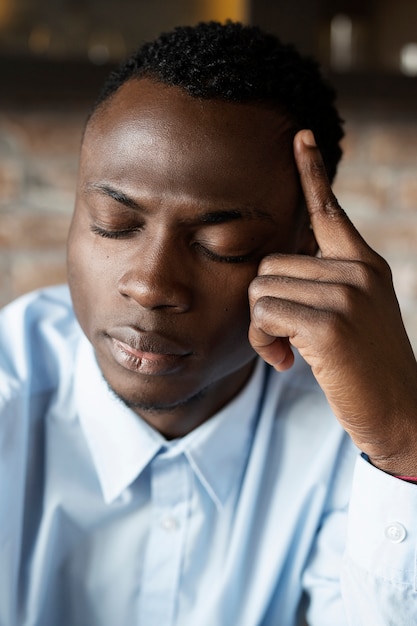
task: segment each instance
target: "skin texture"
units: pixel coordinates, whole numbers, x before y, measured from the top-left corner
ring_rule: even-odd
[[[417,475],[417,365],[405,331],[387,264],[364,241],[339,206],[331,190],[311,131],[299,131],[292,143],[291,123],[283,116],[260,106],[195,100],[181,90],[142,79],[125,84],[90,121],[83,141],[77,197],[68,250],[69,281],[78,320],[94,347],[101,370],[109,385],[128,405],[167,437],[181,436],[195,428],[236,395],[251,373],[256,351],[279,371],[292,367],[292,346],[296,347],[309,364],[342,426],[377,467],[394,474]],[[300,180],[312,228],[300,208]]]
[[[278,251],[285,253],[309,253],[315,249],[314,238],[298,207],[301,193],[292,152],[292,134],[289,122],[275,112],[255,106],[196,100],[179,89],[142,79],[127,82],[90,121],[83,140],[75,211],[68,244],[68,273],[75,310],[81,326],[94,347],[99,365],[109,385],[128,405],[167,437],[178,437],[192,430],[232,399],[248,379],[256,354],[248,342],[249,313],[248,286],[257,273],[260,260],[267,254]]]

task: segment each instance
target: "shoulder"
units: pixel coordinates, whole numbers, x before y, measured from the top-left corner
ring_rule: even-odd
[[[0,320],[6,319],[14,314],[23,315],[39,310],[52,309],[59,309],[67,311],[72,310],[71,299],[67,285],[57,285],[36,290],[19,297],[3,308],[0,312]]]
[[[6,380],[11,385],[27,383],[36,388],[49,387],[73,358],[75,346],[81,332],[74,316],[69,290],[66,286],[59,286],[39,290],[20,297],[0,311],[0,385],[6,386]]]

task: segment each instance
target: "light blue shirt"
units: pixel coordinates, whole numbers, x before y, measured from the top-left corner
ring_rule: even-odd
[[[305,610],[311,626],[372,626],[417,624],[416,579],[417,487],[380,472],[363,460],[335,420],[307,365],[298,357],[292,370],[278,374],[259,361],[247,386],[228,406],[181,440],[167,441],[113,395],[101,376],[92,349],[75,321],[67,289],[62,287],[31,294],[6,307],[0,315],[0,626],[295,626]]]

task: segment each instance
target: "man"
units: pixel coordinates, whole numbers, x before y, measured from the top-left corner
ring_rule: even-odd
[[[32,294],[5,308],[0,321],[1,425],[0,623],[5,626],[111,626],[117,625],[291,626],[306,617],[309,625],[408,624],[416,623],[415,566],[417,487],[410,482],[417,476],[417,365],[404,329],[386,263],[368,247],[338,205],[329,187],[340,155],[341,128],[330,88],[324,83],[315,64],[256,28],[211,23],[174,30],[142,48],[109,80],[87,122],[82,145],[76,203],[68,244],[69,293],[63,287]]]

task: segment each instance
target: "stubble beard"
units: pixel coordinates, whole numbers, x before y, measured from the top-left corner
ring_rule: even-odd
[[[115,390],[102,373],[102,375],[104,380],[111,394],[127,407],[139,415],[141,411],[145,413],[159,415],[166,413],[173,413],[177,409],[192,405],[203,399],[207,395],[210,385],[187,397],[171,402],[151,402],[143,400],[132,400]]]

